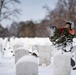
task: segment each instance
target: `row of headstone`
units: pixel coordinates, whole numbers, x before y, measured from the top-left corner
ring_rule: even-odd
[[[32,47],[33,52],[35,50],[37,50],[39,53],[39,61],[38,58],[32,55],[28,55],[28,54],[27,50],[25,50],[19,49],[15,51],[15,55],[16,65],[16,75],[38,75],[38,66],[43,64],[44,62],[47,66],[48,65],[51,63],[51,47],[47,45],[42,46],[36,45]],[[39,63],[38,64],[38,62],[39,62]]]
[[[23,49],[20,50],[16,50],[15,53],[16,57],[15,55],[16,59],[15,58],[16,62],[16,75],[30,75],[35,74],[33,75],[38,75],[38,63],[36,59],[36,63],[33,57],[31,56],[25,56],[29,54],[28,53],[24,51],[28,51],[26,50],[21,50]],[[67,53],[62,53],[64,54],[61,53],[54,56],[54,75],[70,75],[71,73],[71,54]],[[36,45],[31,48],[34,50],[40,51],[39,52],[39,65],[42,65],[44,62],[46,65],[50,65],[51,63],[51,46],[47,45],[39,46],[40,45]]]
[[[39,46],[40,45],[36,45],[32,47],[32,51],[35,50],[37,50],[39,53],[39,65],[42,65],[44,62],[46,65],[50,65],[51,63],[51,46],[47,45]],[[28,50],[20,48],[19,48],[15,50],[15,63],[22,57],[25,55],[28,55],[29,54]]]

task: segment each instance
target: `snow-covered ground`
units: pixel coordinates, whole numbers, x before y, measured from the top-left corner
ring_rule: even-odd
[[[13,63],[13,61],[11,62],[9,61],[9,59],[5,59],[3,60],[4,62],[1,63],[0,65],[0,75],[16,75],[15,64]],[[46,66],[46,65],[43,65],[39,67],[39,74],[38,75],[55,75],[53,74],[53,68],[52,68],[52,65]],[[75,71],[72,70],[71,75],[76,75],[76,70]],[[11,60],[13,60],[13,58]],[[8,61],[9,61],[9,62]]]
[[[39,67],[39,75],[54,75],[53,69],[50,67],[46,67],[48,66],[44,67]],[[74,72],[72,69],[71,74],[72,75],[76,75],[76,69]]]
[[[15,67],[16,69],[15,64],[15,58],[16,57],[12,56],[14,54],[10,52],[13,51],[13,46],[17,44],[20,44],[24,47],[28,47],[26,48],[30,49],[32,45],[51,45],[51,41],[50,43],[49,38],[19,38],[21,39],[15,38],[16,39],[12,38],[11,37],[10,42],[8,42],[7,37],[6,39],[2,40],[4,39],[0,39],[0,40],[2,44],[2,48],[1,49],[3,50],[5,48],[7,49],[3,51],[4,53],[3,52],[4,56],[3,55],[0,63],[0,75],[16,75],[16,71]],[[47,67],[44,63],[42,66],[39,66],[39,74],[37,75],[54,75],[53,72],[54,74],[53,69],[53,64],[52,66],[53,62],[48,66]],[[76,75],[76,70],[74,71],[75,70],[71,70],[71,75]],[[73,44],[75,47],[76,43],[76,39],[75,38]],[[51,61],[53,61],[53,58],[52,59]],[[1,44],[0,46],[1,47]]]
[[[15,75],[16,72],[15,67],[14,61],[14,57],[12,58],[3,58],[0,65],[0,75]]]

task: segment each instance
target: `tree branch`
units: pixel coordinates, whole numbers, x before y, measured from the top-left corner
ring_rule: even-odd
[[[8,18],[12,15],[15,15],[16,18],[16,14],[21,14],[18,12],[21,12],[17,9],[14,10],[9,13],[7,12],[3,13],[7,15],[3,15],[5,16],[1,19],[0,20],[1,21]]]

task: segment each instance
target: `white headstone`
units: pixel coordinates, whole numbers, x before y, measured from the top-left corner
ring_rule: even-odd
[[[34,56],[26,56],[22,57],[17,63],[16,66],[16,75],[38,75],[38,58],[37,58]]]
[[[76,46],[73,46],[72,53],[76,52]]]
[[[71,54],[72,52],[72,58],[75,62],[75,66],[76,64],[76,45],[74,46],[73,47]]]
[[[16,49],[24,46],[24,44],[19,38],[15,38],[15,40],[13,46],[13,50],[17,50]]]
[[[76,50],[75,52],[75,66],[76,64]]]
[[[47,45],[42,45],[44,46],[39,46],[39,65],[42,65],[43,63],[47,65],[50,65],[51,63],[51,46]]]
[[[0,52],[2,52],[2,43],[0,41]]]
[[[13,47],[13,50],[17,50],[15,49],[19,48],[23,46],[19,44],[15,44]]]
[[[25,55],[29,55],[29,51],[25,49],[24,49],[20,48],[22,49],[17,49],[15,52],[15,63],[22,57]]]
[[[2,41],[0,37],[0,63],[3,56],[2,44]]]
[[[0,51],[0,64],[2,60],[2,53]]]
[[[69,53],[63,53],[65,54],[58,53],[60,54],[56,54],[54,57],[54,65],[53,63],[54,69],[54,75],[71,75],[71,54]]]
[[[36,50],[39,52],[39,45],[33,45],[32,48],[33,51]]]

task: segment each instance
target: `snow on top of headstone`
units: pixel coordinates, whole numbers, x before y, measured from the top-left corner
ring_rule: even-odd
[[[19,50],[27,50],[27,51],[29,50],[25,47],[20,47],[16,49],[16,51]]]
[[[30,55],[26,55],[28,56],[22,56],[24,57],[20,58],[16,64],[17,66],[18,63],[25,62],[31,62],[38,63],[38,58],[35,58],[37,57]]]

